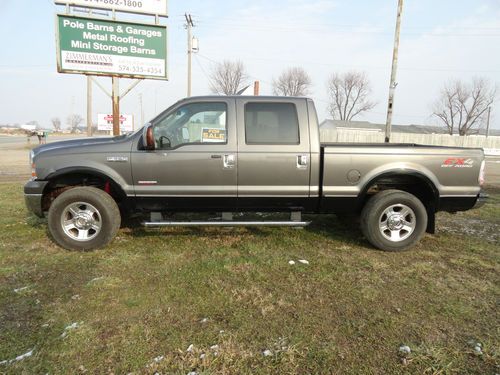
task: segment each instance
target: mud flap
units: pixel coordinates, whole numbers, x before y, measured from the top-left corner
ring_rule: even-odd
[[[426,232],[430,234],[435,234],[435,212],[433,207],[428,207],[427,210],[428,219],[427,224]]]

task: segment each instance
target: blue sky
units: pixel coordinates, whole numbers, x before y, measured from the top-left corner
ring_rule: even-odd
[[[313,85],[310,95],[316,102],[320,119],[328,118],[326,81],[331,73],[352,70],[365,71],[373,84],[373,99],[379,103],[373,110],[358,119],[384,123],[387,98],[397,0],[369,0],[247,1],[181,1],[169,0],[170,17],[162,22],[168,25],[170,82],[145,80],[122,101],[122,113],[131,113],[140,118],[139,93],[143,96],[146,120],[186,94],[186,33],[183,26],[183,14],[190,11],[195,21],[194,35],[200,40],[200,52],[193,60],[193,95],[209,94],[207,76],[214,62],[224,59],[242,60],[251,78],[260,80],[262,94],[272,94],[271,82],[283,69],[293,66],[303,66],[312,77]],[[452,79],[470,80],[480,76],[500,84],[500,0],[437,1],[423,0],[405,0],[394,116],[394,124],[422,123],[431,125],[437,121],[430,117],[431,105],[443,84]],[[58,74],[56,68],[54,14],[62,9],[49,0],[0,0],[0,31],[2,46],[0,53],[0,123],[24,123],[34,119],[47,128],[53,116],[64,120],[71,111],[86,117],[86,78],[80,75]],[[98,113],[111,112],[111,101],[95,86],[94,105],[94,122]],[[492,126],[500,129],[500,107],[497,102],[493,109]],[[110,78],[99,78],[99,82],[110,88]],[[122,89],[131,84],[129,80],[120,80]],[[142,17],[147,23],[152,18]]]

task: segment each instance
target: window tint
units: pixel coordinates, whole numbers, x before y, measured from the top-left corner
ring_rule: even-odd
[[[247,103],[245,107],[245,132],[247,144],[299,144],[299,124],[295,105],[290,103]]]
[[[227,109],[225,103],[192,103],[183,106],[170,113],[164,118],[154,125],[154,133],[157,149],[168,149],[187,144],[203,144],[207,143],[212,144],[222,143],[223,144],[227,143],[227,130],[226,119]]]

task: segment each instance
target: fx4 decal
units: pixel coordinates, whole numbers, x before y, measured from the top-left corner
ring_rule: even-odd
[[[472,168],[474,163],[474,160],[469,158],[465,159],[466,158],[457,158],[451,157],[453,158],[447,158],[441,165],[442,168]]]

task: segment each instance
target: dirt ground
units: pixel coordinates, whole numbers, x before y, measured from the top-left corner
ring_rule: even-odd
[[[0,182],[14,182],[23,181],[29,178],[30,171],[28,150],[30,146],[26,143],[17,143],[0,143]]]
[[[34,147],[38,146],[38,138],[33,136],[28,144],[27,138],[23,136],[4,136],[0,135],[0,183],[5,182],[25,182],[30,176],[31,172],[29,164],[29,150]],[[77,138],[73,135],[66,136],[59,136],[49,137],[47,143],[75,138]]]

